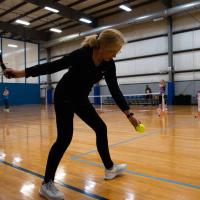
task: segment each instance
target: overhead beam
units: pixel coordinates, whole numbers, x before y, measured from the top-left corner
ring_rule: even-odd
[[[34,30],[30,28],[22,27],[24,26],[11,24],[4,22],[0,21],[0,29],[6,31],[6,32],[10,32],[16,35],[19,35],[23,37],[21,38],[34,40],[47,41],[49,38],[50,34],[39,31]]]
[[[22,2],[18,4],[11,8],[0,14],[0,18],[1,17],[12,12],[13,11],[14,11],[22,6],[26,4],[26,2]]]
[[[106,8],[100,9],[98,11],[94,11],[89,14],[91,15],[95,15],[105,11],[109,11],[109,10],[119,6],[120,4],[121,6],[121,3],[117,3],[117,4],[110,6]],[[110,16],[123,12],[123,10],[122,12],[120,8],[119,10],[111,12],[109,12],[106,14],[101,15],[97,17],[97,20],[102,18]],[[149,1],[136,4],[137,5],[132,5],[131,8],[136,9],[140,7],[145,5],[150,4],[156,0],[149,0]],[[63,30],[67,29],[72,28],[79,25],[80,24],[76,24],[74,25],[73,25],[62,27],[62,31]],[[57,24],[61,26],[62,25],[70,23],[70,21],[65,23],[59,24]],[[134,0],[129,0],[130,3],[136,1]],[[80,11],[84,10],[84,11],[88,8],[85,8]],[[43,29],[43,31],[45,30],[47,29]]]
[[[41,10],[41,6],[40,8],[39,6],[25,13],[21,14],[15,18],[8,21],[6,22],[11,23],[15,21],[24,17],[26,17],[26,16],[38,11],[39,10]],[[55,0],[56,2],[60,0]],[[32,22],[30,21],[29,21],[30,23]]]
[[[35,8],[17,17],[6,22],[11,23],[17,20],[27,16],[27,15],[31,15],[30,14],[37,11],[41,9],[42,8],[39,7]]]
[[[162,3],[168,8],[172,7],[172,1],[170,0],[161,0]]]
[[[49,12],[49,13],[42,15],[39,17],[35,18],[30,21],[30,23],[32,23],[39,20],[47,17],[53,15],[53,13]],[[78,4],[82,2],[82,0],[79,0],[75,2],[68,5],[66,6],[70,7]],[[57,0],[57,1],[58,1],[59,0]]]
[[[81,18],[85,18],[91,20],[92,22],[91,24],[87,24],[92,27],[96,27],[97,23],[95,19],[94,19],[90,16],[83,13],[75,10],[69,7],[63,5],[52,0],[47,0],[43,1],[39,0],[25,0],[26,2],[34,4],[42,8],[44,8],[46,6],[54,8],[60,11],[58,12],[60,13],[56,13],[61,16],[72,20],[77,21],[80,23],[83,23],[78,20]]]
[[[123,21],[111,24],[100,26],[100,27],[85,31],[81,32],[74,33],[70,35],[63,36],[59,38],[54,39],[43,44],[43,48],[46,48],[58,45],[61,43],[62,43],[78,39],[82,38],[89,35],[98,33],[108,28],[116,28],[118,29],[126,27],[134,24],[145,23],[161,17],[166,17],[174,15],[191,10],[195,9],[200,7],[200,0],[188,3],[186,3],[181,5],[166,9],[162,9],[162,10],[156,12],[150,13],[144,15],[131,18],[125,21]]]

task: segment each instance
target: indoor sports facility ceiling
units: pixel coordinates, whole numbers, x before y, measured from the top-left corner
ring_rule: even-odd
[[[48,41],[53,35],[53,38],[60,37],[59,33],[54,33],[49,29],[55,28],[64,32],[70,30],[72,30],[77,27],[86,26],[91,29],[98,27],[100,25],[99,21],[118,14],[123,14],[125,11],[119,8],[120,5],[126,5],[131,8],[133,12],[143,6],[150,6],[156,3],[163,6],[163,8],[170,7],[171,0],[47,0],[43,1],[37,0],[0,0],[0,32],[1,36],[6,37],[37,42]],[[29,25],[22,25],[17,23],[16,20],[22,20],[29,23]],[[87,23],[80,21],[81,18],[88,19],[92,22],[91,23]],[[56,9],[58,11],[50,11],[43,8],[48,7]],[[191,2],[189,1],[183,1],[186,2]]]

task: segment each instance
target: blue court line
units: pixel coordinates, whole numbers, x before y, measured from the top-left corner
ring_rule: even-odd
[[[85,190],[83,190],[79,188],[69,185],[61,181],[57,180],[56,181],[56,182],[64,187],[72,190],[76,192],[78,192],[89,197],[94,198],[92,199],[103,200],[108,200],[108,199],[103,197],[89,192]],[[18,166],[2,160],[0,158],[0,163],[2,163],[6,165],[16,169],[27,173],[33,175],[42,179],[45,177],[37,173],[24,168]]]
[[[199,185],[195,185],[187,183],[185,183],[168,179],[164,178],[161,178],[153,176],[146,174],[144,174],[129,170],[126,170],[127,173],[130,174],[142,177],[147,178],[158,181],[168,182],[169,183],[178,185],[188,187],[195,189],[200,189],[200,187]],[[103,164],[102,164],[95,162],[81,159],[79,158],[89,154],[96,152],[98,151],[96,150],[91,150],[91,151],[81,154],[80,154],[76,156],[71,156],[70,159],[73,160],[78,161],[84,163],[85,163],[98,167],[104,168]],[[129,143],[131,141],[137,140],[148,136],[153,135],[158,133],[158,131],[157,130],[150,133],[143,135],[138,136],[133,138],[131,138],[127,140],[121,141],[117,143],[108,146],[110,147],[114,147],[120,144]],[[165,130],[172,128],[174,127],[172,126],[170,126],[164,129]]]
[[[123,140],[119,142],[109,145],[109,148],[112,148],[121,144],[129,143],[129,142],[133,141],[149,136],[160,133],[156,130],[155,131],[151,131],[145,134],[140,135],[135,137],[132,137],[126,140]],[[93,150],[80,154],[73,156],[72,156],[68,159],[74,160],[72,159],[76,160],[78,157],[82,157],[89,154],[97,152],[97,149]],[[172,124],[171,126],[169,126],[163,129],[163,131],[167,131],[165,130],[170,129],[174,127]]]
[[[142,177],[147,178],[158,181],[165,182],[178,185],[188,187],[195,189],[200,189],[200,185],[195,185],[188,183],[181,182],[168,179],[159,177],[153,176],[146,174],[141,173],[130,170],[126,170],[125,172],[129,174],[130,174]],[[72,159],[78,161],[79,161],[79,162],[88,164],[98,167],[104,168],[103,164],[98,163],[96,162],[84,160],[78,158],[76,159]]]
[[[110,148],[112,148],[121,144],[129,143],[129,142],[137,140],[148,136],[153,135],[158,133],[157,130],[156,131],[150,132],[147,134],[140,135],[135,137],[130,138],[126,140],[121,141],[113,144],[109,145]],[[84,156],[98,151],[97,150],[96,148],[95,150],[93,150],[80,154],[73,156],[70,157],[71,160],[75,159],[79,157],[83,157]]]
[[[181,182],[168,179],[164,178],[161,178],[153,176],[146,174],[144,174],[136,172],[129,170],[125,171],[130,174],[137,175],[135,176],[140,176],[145,178],[149,178],[157,181],[161,181],[170,183],[183,186],[188,187],[195,189],[200,189],[200,185],[195,185],[188,183]]]

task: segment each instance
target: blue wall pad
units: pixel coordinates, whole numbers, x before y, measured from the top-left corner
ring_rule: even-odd
[[[52,104],[53,102],[53,88],[49,88],[47,91],[47,104]]]
[[[96,84],[94,87],[94,96],[100,96],[100,88],[99,84]],[[101,101],[100,102],[100,97],[94,97],[94,104],[96,105],[100,105]]]
[[[172,105],[173,103],[174,98],[175,88],[174,82],[168,82],[168,105]]]
[[[9,91],[10,92],[9,99],[9,103],[11,106],[14,105],[34,104],[40,104],[40,85],[38,84],[34,84],[16,83],[0,83],[0,105],[3,105],[3,98],[2,94],[4,90],[5,86]]]

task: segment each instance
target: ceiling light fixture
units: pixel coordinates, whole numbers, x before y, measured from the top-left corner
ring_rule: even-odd
[[[17,48],[19,46],[12,44],[8,44],[8,47]]]
[[[157,18],[153,19],[154,22],[161,21],[165,19],[162,17]]]
[[[45,9],[52,12],[57,13],[60,11],[58,10],[57,9],[46,6],[43,8]]]
[[[127,12],[133,11],[132,10],[129,6],[125,5],[120,5],[119,8],[121,8],[121,9],[126,11]]]
[[[50,28],[49,30],[53,32],[60,33],[62,32],[62,30],[55,28]]]
[[[19,19],[14,22],[21,24],[28,26],[29,24],[30,26],[30,22],[25,21],[23,20],[19,20]]]
[[[92,21],[88,19],[84,18],[81,18],[78,20],[89,24],[90,23],[92,23]]]

